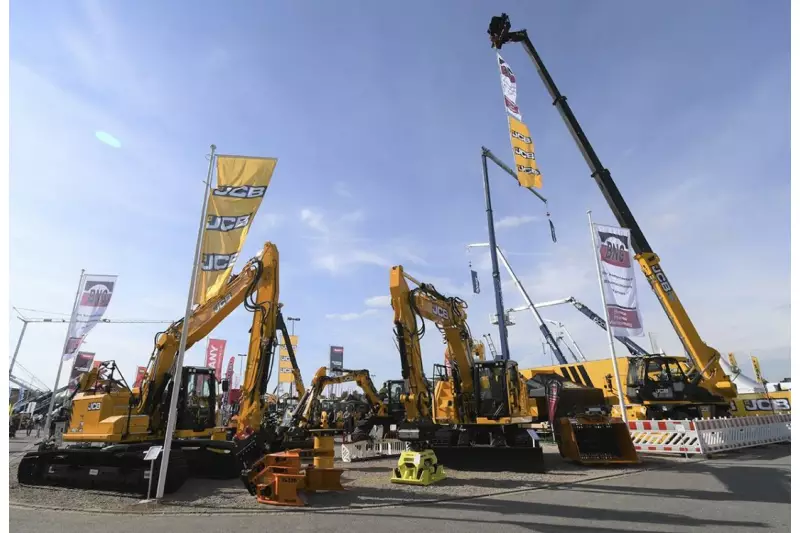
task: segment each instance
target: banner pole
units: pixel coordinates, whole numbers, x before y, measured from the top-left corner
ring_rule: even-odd
[[[603,284],[601,266],[596,243],[595,229],[592,218],[590,209],[587,212],[592,243],[592,252],[595,260],[599,285],[606,322],[607,326],[606,329],[610,353],[611,353],[612,363],[622,419],[627,424],[627,417],[621,381],[619,373],[615,348],[613,330],[608,311],[607,301]]]
[[[78,301],[79,301],[81,289],[83,285],[85,270],[82,268],[72,312],[62,351],[59,358],[59,364],[55,381],[45,422],[45,431],[49,432],[55,401],[56,394],[58,389],[58,385],[63,366],[64,359],[63,358],[69,343],[70,332],[73,324],[77,318]]]
[[[189,320],[194,299],[194,293],[204,233],[207,203],[211,189],[211,185],[216,146],[212,144],[205,190],[193,264],[191,274],[188,294],[180,339],[178,355],[174,365],[173,384],[170,401],[168,418],[163,447],[156,494],[156,499],[159,500],[163,498],[169,462],[169,458],[177,417],[177,402],[181,385],[183,363],[189,330]]]

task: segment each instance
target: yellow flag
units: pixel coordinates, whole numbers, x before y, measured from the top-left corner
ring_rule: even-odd
[[[276,158],[268,158],[220,155],[216,157],[217,169],[217,186],[210,191],[207,208],[200,266],[195,289],[194,301],[198,304],[202,304],[217,296],[228,280],[246,239],[250,227],[269,186],[277,162]]]
[[[751,356],[752,363],[755,373],[756,379],[759,384],[763,384],[764,380],[761,373],[759,362],[756,356]]]
[[[542,177],[537,164],[535,157],[534,145],[527,126],[523,122],[510,115],[508,117],[512,148],[514,155],[516,173],[521,186],[541,189],[542,185]]]
[[[294,380],[293,369],[287,348],[283,345],[281,345],[279,353],[280,353],[279,372],[279,383],[292,383]],[[296,356],[298,342],[298,337],[290,334],[290,341]]]
[[[732,368],[737,369],[738,369],[738,363],[734,354],[729,352],[728,357],[729,361]]]

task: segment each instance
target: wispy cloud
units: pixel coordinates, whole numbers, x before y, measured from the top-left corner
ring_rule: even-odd
[[[363,302],[367,307],[376,308],[390,307],[390,295],[383,295],[381,296],[376,296],[368,298]]]
[[[352,321],[377,313],[377,309],[367,309],[361,312],[340,313],[326,314],[324,318],[331,320]]]
[[[520,216],[506,216],[495,222],[495,228],[498,229],[512,228],[527,224],[536,221],[540,219],[540,217],[527,215],[522,215]]]
[[[339,181],[334,184],[334,190],[335,194],[344,198],[352,198],[353,196],[349,189],[344,182]]]
[[[367,217],[362,209],[333,216],[314,208],[303,208],[300,213],[300,220],[314,233],[310,236],[313,243],[309,249],[312,266],[336,274],[342,273],[358,265],[369,265],[387,268],[395,264],[406,262],[414,264],[425,264],[425,261],[415,246],[404,240],[396,238],[388,240],[367,238],[361,231],[361,224]]]

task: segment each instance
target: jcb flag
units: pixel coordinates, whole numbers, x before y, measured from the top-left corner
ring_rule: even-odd
[[[508,116],[509,128],[517,178],[523,187],[542,188],[542,178],[535,157],[534,145],[527,126],[524,123],[510,115]]]
[[[757,382],[761,385],[764,385],[765,381],[762,376],[759,361],[756,356],[751,356],[751,359],[756,378]]]
[[[292,383],[294,380],[293,368],[288,350],[285,344],[281,344],[279,352],[280,353],[279,372],[279,383]],[[293,349],[293,352],[296,354],[298,343],[298,336],[290,335],[289,339]]]
[[[521,186],[529,188],[542,188],[542,178],[536,162],[533,143],[528,128],[522,121],[522,114],[516,102],[517,92],[516,78],[508,63],[497,53],[498,64],[501,76],[501,85],[504,97],[504,101],[508,117],[509,128],[517,178]]]
[[[268,158],[218,155],[216,159],[217,167],[217,186],[210,191],[206,215],[200,267],[195,290],[194,301],[199,305],[218,295],[228,280],[246,239],[250,227],[269,185],[277,162],[276,158]]]

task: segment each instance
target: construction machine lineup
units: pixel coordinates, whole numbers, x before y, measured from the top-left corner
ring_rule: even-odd
[[[381,396],[366,369],[328,376],[325,366],[319,369],[307,387],[303,382],[292,345],[286,341],[299,400],[291,406],[268,393],[279,332],[288,340],[279,297],[279,258],[277,246],[267,241],[260,253],[231,278],[219,295],[191,312],[187,348],[204,338],[240,305],[253,313],[246,367],[237,413],[222,425],[216,412],[217,378],[211,368],[182,367],[177,423],[168,473],[167,492],[176,491],[189,476],[241,478],[249,491],[270,504],[284,474],[319,490],[338,490],[338,479],[329,453],[332,431],[342,429],[342,420],[321,397],[327,385],[353,381],[363,390],[368,413],[347,436],[354,442],[367,439],[375,426],[408,444],[390,475],[391,482],[425,485],[444,479],[446,468],[543,472],[543,449],[531,428],[550,423],[563,458],[585,464],[635,463],[639,460],[618,404],[611,359],[567,361],[560,349],[554,349],[559,364],[523,369],[505,353],[487,361],[483,344],[475,340],[467,323],[466,303],[458,297],[442,295],[433,285],[418,281],[397,264],[389,271],[389,290],[401,379],[385,382]],[[488,31],[493,49],[519,42],[531,59],[619,225],[631,231],[634,256],[685,349],[686,357],[649,353],[629,338],[619,338],[631,355],[617,359],[629,419],[686,419],[727,416],[738,391],[720,363],[720,353],[702,340],[608,170],[603,165],[524,30],[512,31],[507,15],[492,18]],[[84,375],[70,403],[68,422],[60,448],[49,442],[22,458],[18,472],[19,483],[106,486],[138,491],[147,486],[149,466],[142,454],[151,446],[163,442],[183,319],[158,334],[141,389],[128,387],[112,360]],[[425,376],[420,340],[426,332],[426,321],[434,325],[446,344],[446,365],[434,365],[432,381]],[[570,303],[604,330],[606,321],[574,297],[534,307]],[[559,406],[549,414],[549,385],[554,381],[560,384]],[[305,450],[315,457],[315,468],[299,473],[300,451]],[[282,402],[286,413],[275,411]]]

